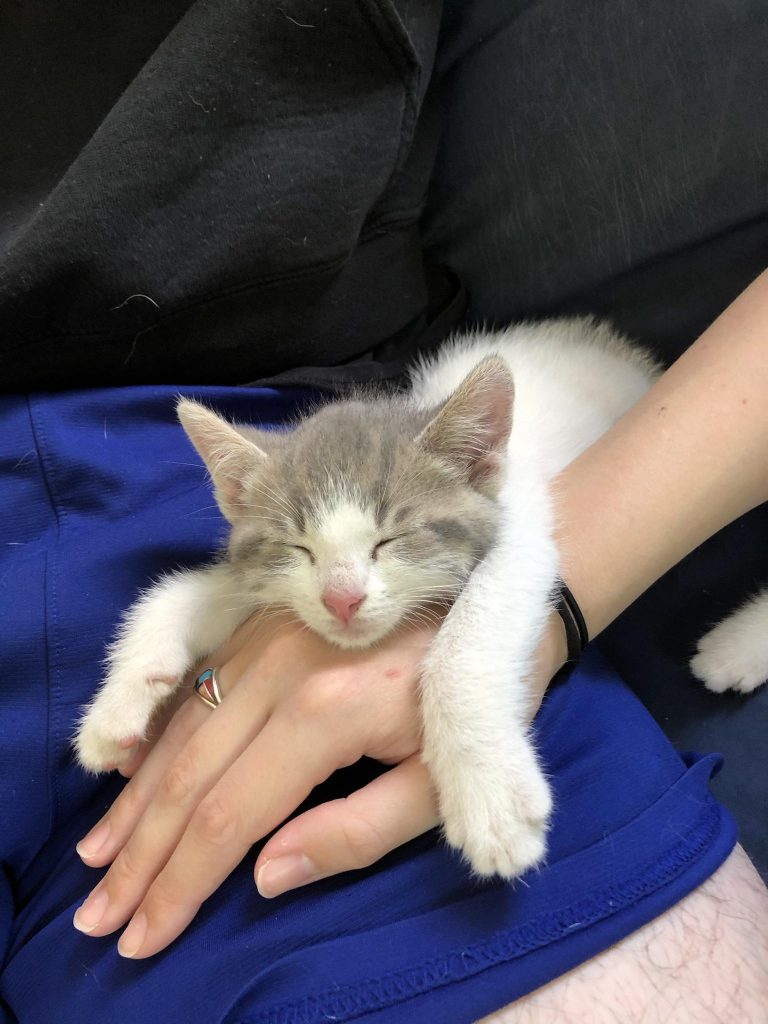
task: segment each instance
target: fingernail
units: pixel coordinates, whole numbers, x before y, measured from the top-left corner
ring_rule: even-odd
[[[92,857],[105,845],[110,833],[110,824],[108,820],[102,822],[98,825],[77,844],[76,851],[81,857],[86,858]]]
[[[316,866],[310,859],[303,855],[295,854],[267,860],[258,871],[256,882],[258,891],[262,897],[273,898],[295,888],[318,879],[320,875]]]
[[[73,923],[76,929],[86,934],[92,932],[104,915],[108,904],[108,895],[106,887],[94,889],[84,903],[76,912],[73,919]]]
[[[146,916],[143,912],[139,911],[135,915],[127,928],[119,940],[117,948],[120,955],[127,958],[133,957],[139,950],[145,938],[147,930],[147,920]]]

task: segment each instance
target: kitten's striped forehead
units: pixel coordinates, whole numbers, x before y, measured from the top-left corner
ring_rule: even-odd
[[[322,539],[338,550],[359,543],[369,543],[376,533],[399,533],[438,518],[448,509],[453,520],[465,522],[470,531],[473,515],[479,514],[482,522],[487,515],[482,500],[456,469],[415,442],[430,416],[397,399],[367,401],[351,401],[325,407],[298,425],[295,432],[281,436],[265,465],[260,466],[253,483],[254,496],[278,536],[282,524],[308,538]],[[446,545],[458,541],[458,530],[443,530],[441,536]]]

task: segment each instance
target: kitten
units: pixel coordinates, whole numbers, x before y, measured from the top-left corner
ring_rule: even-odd
[[[514,877],[543,858],[552,798],[528,734],[526,679],[552,604],[558,573],[549,480],[615,422],[644,393],[661,370],[646,355],[599,322],[586,318],[520,326],[459,337],[413,369],[409,394],[395,397],[361,396],[322,407],[287,433],[232,425],[194,401],[179,401],[178,417],[211,473],[218,504],[232,526],[227,549],[213,566],[171,574],[151,588],[128,613],[109,655],[107,679],[83,716],[74,744],[80,764],[94,772],[127,757],[119,741],[145,732],[153,710],[179,686],[190,668],[227,638],[259,606],[289,607],[310,627],[341,648],[365,648],[385,636],[407,616],[435,598],[455,601],[422,664],[423,756],[435,782],[447,841],[462,852],[476,874]]]

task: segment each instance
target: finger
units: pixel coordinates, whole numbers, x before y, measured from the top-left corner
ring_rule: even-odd
[[[254,872],[258,889],[262,896],[271,898],[308,883],[345,871],[367,867],[403,844],[438,825],[437,799],[428,772],[418,756],[414,755],[348,797],[323,804],[290,821],[268,841],[257,859]]]
[[[149,737],[146,741],[140,742],[137,746],[131,759],[125,764],[119,765],[117,769],[119,774],[128,779],[132,778],[136,773],[138,769],[146,759],[156,740],[156,738]]]
[[[248,746],[263,727],[269,713],[266,705],[254,701],[254,686],[245,684],[235,688],[213,712],[196,700],[207,716],[167,768],[142,815],[106,875],[76,914],[75,926],[94,936],[103,936],[121,926],[130,917],[173,852],[200,802]]]
[[[171,720],[185,701],[189,699],[189,690],[188,686],[182,686],[169,703],[155,713],[149,727],[146,739],[137,743],[132,756],[128,762],[118,766],[118,772],[124,777],[129,779],[133,777],[149,755],[151,751],[163,735]]]
[[[173,854],[156,879],[118,945],[118,950],[123,956],[147,957],[164,948],[179,935],[194,917],[203,901],[212,894],[242,859],[252,845],[287,817],[315,786],[328,777],[340,764],[338,753],[338,739],[330,729],[319,729],[316,722],[284,714],[272,716],[258,737],[229,769],[198,806]]]
[[[76,851],[87,866],[100,867],[111,862],[129,838],[173,760],[179,755],[194,734],[207,720],[211,713],[198,698],[187,698],[175,714],[154,747],[148,748],[140,767],[106,813],[76,846]]]

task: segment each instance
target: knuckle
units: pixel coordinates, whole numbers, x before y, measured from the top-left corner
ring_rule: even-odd
[[[343,836],[350,855],[351,862],[358,867],[369,866],[378,860],[387,852],[389,848],[379,827],[369,819],[353,811],[348,807],[347,812],[343,820]]]
[[[162,872],[155,880],[148,893],[145,902],[145,906],[152,906],[153,915],[161,921],[165,915],[164,911],[168,908],[176,907],[185,902],[183,896],[176,890],[170,887]]]
[[[137,779],[132,779],[122,790],[114,804],[109,816],[112,822],[118,821],[123,824],[129,825],[137,820],[144,811],[147,801],[147,796]]]
[[[113,885],[119,888],[135,886],[138,882],[146,880],[146,868],[141,865],[131,844],[129,843],[121,850],[110,871],[111,878]]]
[[[296,699],[298,714],[308,718],[325,718],[336,713],[341,709],[347,709],[354,696],[355,688],[354,681],[345,673],[336,671],[318,675],[310,679],[297,693]]]
[[[208,795],[200,804],[191,822],[191,827],[196,836],[207,844],[222,845],[230,843],[237,839],[242,831],[238,812],[235,806],[214,792]]]
[[[161,780],[158,790],[159,799],[166,804],[177,805],[183,805],[188,803],[196,791],[196,773],[193,758],[185,751],[176,757]]]

